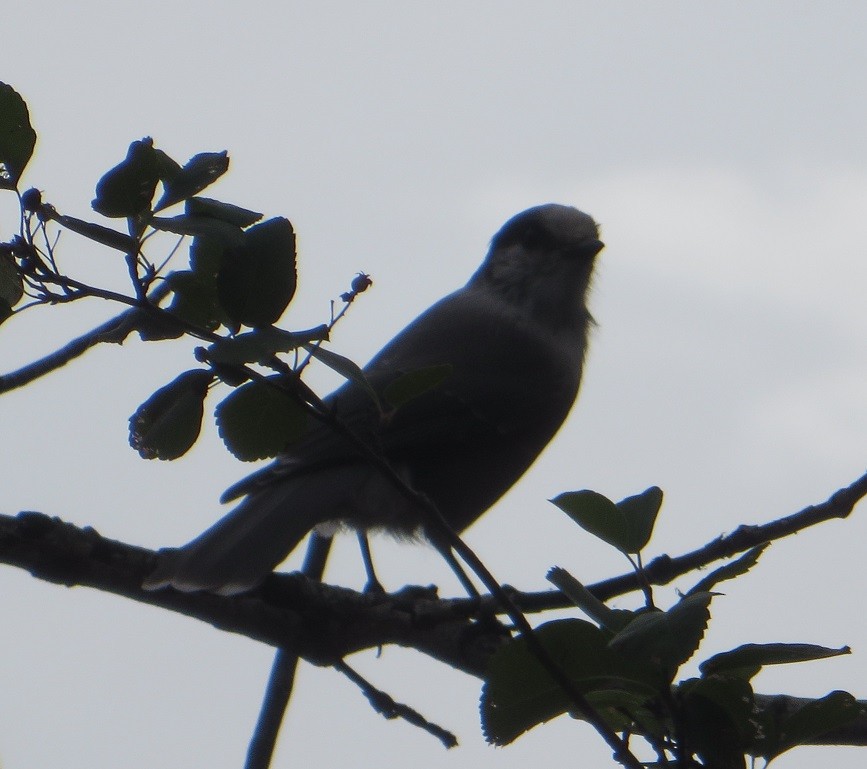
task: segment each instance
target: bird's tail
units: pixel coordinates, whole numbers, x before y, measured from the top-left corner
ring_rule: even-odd
[[[231,595],[247,591],[258,585],[297,545],[314,526],[340,516],[338,510],[345,506],[351,487],[331,482],[320,476],[295,479],[291,481],[269,485],[249,496],[213,526],[184,546],[159,551],[156,569],[142,583],[145,590],[154,590],[169,586],[185,592],[206,591],[224,595]]]

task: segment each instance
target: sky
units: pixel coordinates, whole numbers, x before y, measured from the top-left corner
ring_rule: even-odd
[[[855,3],[507,2],[436,3],[82,2],[45,9],[18,3],[5,10],[0,76],[26,98],[40,141],[25,178],[62,212],[87,218],[96,179],[124,157],[129,142],[147,135],[179,161],[201,151],[229,150],[232,169],[212,190],[213,196],[292,221],[298,234],[300,288],[281,325],[289,329],[316,326],[359,270],[375,280],[334,333],[332,349],[362,362],[431,302],[464,283],[484,256],[489,239],[507,218],[528,206],[552,201],[574,205],[597,218],[605,242],[590,302],[596,319],[581,397],[564,428],[528,474],[466,537],[502,583],[542,590],[547,569],[557,563],[586,583],[625,571],[626,561],[579,531],[546,500],[565,490],[592,488],[616,500],[659,484],[667,500],[647,556],[688,551],[743,523],[761,523],[823,500],[865,472],[867,353],[867,85],[867,7]],[[272,649],[179,616],[92,591],[42,584],[8,566],[0,572],[4,632],[0,641],[0,765],[5,769],[40,767],[240,766],[272,659]],[[172,463],[142,461],[127,445],[127,418],[149,394],[192,364],[191,343],[102,348],[0,402],[4,514],[30,508],[95,528],[106,536],[150,547],[181,544],[217,520],[221,491],[249,471],[226,452],[211,424],[189,456]],[[304,666],[274,766],[375,766],[411,760],[415,767],[522,767],[542,754],[550,762],[613,766],[603,741],[583,724],[560,717],[503,749],[486,746],[478,725],[479,681],[401,649],[351,659],[376,684],[458,735],[461,746],[446,753],[434,739],[403,723],[383,721],[350,684],[332,671]],[[756,690],[817,697],[840,687],[867,698],[867,625],[861,609],[867,507],[852,516],[775,544],[749,576],[725,585],[698,660],[746,642],[790,641],[853,647],[849,657],[762,672]],[[112,315],[116,308],[94,300],[89,306],[34,309],[0,326],[2,372],[47,353]],[[446,596],[460,590],[433,550],[376,542],[377,565],[387,588],[436,582]],[[60,242],[62,267],[104,285],[124,288],[124,264],[96,247],[66,235]],[[802,769],[820,760],[844,769],[864,764],[856,748],[798,749],[775,762],[780,769]],[[328,579],[359,588],[364,580],[352,541],[339,544]],[[10,195],[0,199],[3,239],[13,232],[16,210]],[[690,575],[657,593],[663,605],[699,579]],[[333,374],[315,370],[308,381],[324,393],[338,383]]]

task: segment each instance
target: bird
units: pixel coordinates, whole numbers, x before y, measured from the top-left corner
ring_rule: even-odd
[[[551,203],[532,207],[510,218],[492,238],[486,257],[466,284],[428,308],[390,341],[362,370],[369,386],[382,400],[387,387],[402,376],[439,367],[443,380],[390,411],[378,405],[365,386],[352,378],[324,400],[334,417],[384,457],[402,481],[435,505],[452,530],[461,533],[500,499],[526,471],[562,426],[578,395],[590,328],[595,324],[586,304],[597,255],[604,248],[595,219],[572,206]],[[258,587],[311,530],[327,526],[365,532],[383,530],[402,539],[427,540],[444,550],[441,533],[433,529],[416,499],[397,488],[346,436],[318,422],[270,464],[230,487],[221,499],[242,501],[209,529],[185,545],[158,551],[155,568],[142,585],[148,591],[166,587],[235,596]]]

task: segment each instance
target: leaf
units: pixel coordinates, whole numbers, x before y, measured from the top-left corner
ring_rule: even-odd
[[[767,644],[745,644],[732,650],[717,654],[704,661],[699,667],[704,676],[724,674],[734,674],[747,679],[752,678],[763,666],[795,663],[822,659],[849,654],[851,651],[849,647],[833,648],[801,643],[769,643]]]
[[[166,278],[173,292],[173,298],[167,310],[187,322],[207,331],[212,331],[219,327],[223,320],[223,311],[218,301],[216,283],[215,279],[200,276],[187,270],[173,272]]]
[[[608,631],[613,632],[621,630],[635,615],[633,611],[611,609],[598,599],[581,583],[567,571],[560,567],[552,567],[545,577],[552,583],[591,618]]]
[[[278,386],[272,386],[263,381],[255,380],[240,386],[218,405],[215,411],[219,434],[230,452],[242,461],[251,461],[275,456],[286,448],[288,444],[298,440],[304,431],[307,416],[298,401],[290,394]],[[284,377],[277,375],[268,377],[268,381],[279,383]]]
[[[663,492],[659,487],[653,486],[637,495],[625,498],[616,504],[617,508],[627,522],[628,539],[626,543],[628,553],[638,553],[646,546],[650,539],[663,499]]]
[[[170,177],[164,180],[164,193],[153,210],[159,211],[194,195],[209,186],[228,170],[229,163],[228,152],[221,152],[201,153],[194,156],[181,168]]]
[[[213,377],[211,371],[195,369],[183,373],[170,383],[158,390],[136,410],[129,420],[130,426],[129,443],[143,458],[167,460],[179,458],[195,443],[200,431],[203,412],[203,402]]]
[[[327,326],[323,325],[305,332],[290,332],[270,326],[232,337],[222,338],[208,347],[208,359],[214,362],[225,364],[237,364],[265,362],[274,355],[281,352],[286,353],[311,342],[327,338],[328,331]]]
[[[567,712],[572,708],[572,701],[551,678],[523,639],[519,638],[498,648],[489,661],[481,696],[480,705],[483,732],[488,742],[498,745],[508,744],[530,728]],[[536,635],[553,659],[581,692],[603,698],[607,692],[628,692],[648,697],[656,692],[637,665],[612,651],[606,644],[608,635],[591,623],[576,618],[547,622],[535,630]],[[602,710],[601,715],[615,724],[623,717],[619,712]]]
[[[648,736],[653,735],[662,740],[667,736],[668,725],[661,720],[663,715],[645,690],[640,693],[617,689],[605,689],[586,693],[585,697],[590,705],[598,712],[604,712],[605,718],[612,730],[619,731],[628,731],[634,729],[639,725],[640,733]]]
[[[165,152],[159,149],[155,149],[155,157],[159,178],[164,184],[175,177],[181,170],[181,166]]]
[[[304,344],[304,348],[312,356],[345,378],[357,384],[367,392],[373,402],[381,410],[378,396],[360,367],[348,358],[317,345]]]
[[[13,309],[6,300],[0,298],[0,323],[2,323],[14,314]]]
[[[769,541],[749,550],[734,561],[714,570],[688,591],[688,595],[695,592],[710,592],[718,583],[738,577],[746,573],[755,566],[759,558],[770,544]]]
[[[192,216],[206,216],[217,219],[241,228],[245,228],[250,226],[261,219],[263,214],[231,204],[204,197],[190,197],[185,204],[185,213]]]
[[[209,295],[208,302],[214,302],[215,306],[208,310],[211,318],[218,319],[228,329],[233,333],[237,333],[241,325],[228,316],[219,299],[219,288],[217,278],[219,272],[222,267],[225,253],[231,247],[220,238],[200,235],[193,238],[189,252],[191,270],[200,286],[207,287]]]
[[[138,248],[136,241],[129,235],[110,228],[73,217],[64,215],[54,214],[51,218],[62,226],[93,241],[125,253],[135,253]]]
[[[622,550],[620,545],[625,538],[624,524],[614,503],[603,495],[591,490],[581,490],[572,492],[565,492],[550,500],[555,505],[588,532],[608,543]]]
[[[0,253],[0,299],[10,310],[19,302],[22,297],[24,292],[23,285],[23,281],[16,264],[12,257],[4,253]]]
[[[238,246],[243,243],[243,231],[236,226],[219,219],[207,216],[182,214],[174,217],[152,217],[148,223],[155,229],[181,235],[196,236],[208,236],[219,240],[228,245]]]
[[[808,703],[787,717],[782,718],[776,739],[765,743],[762,754],[768,761],[773,758],[798,745],[815,744],[815,740],[829,731],[846,725],[861,714],[861,707],[857,700],[849,693],[844,691],[834,691],[822,698]]]
[[[161,341],[181,338],[185,332],[183,327],[167,312],[163,313],[146,312],[142,310],[135,314],[135,329],[142,341]]]
[[[190,266],[193,272],[200,276],[206,276],[214,280],[216,285],[216,277],[222,265],[224,254],[228,246],[225,242],[218,238],[203,236],[195,236],[190,247]]]
[[[662,500],[662,491],[657,487],[651,487],[640,494],[626,499],[616,504],[601,494],[588,490],[562,493],[550,501],[562,510],[585,530],[626,554],[637,553],[646,545],[650,537]]]
[[[0,82],[0,189],[16,189],[19,180],[33,153],[36,141],[36,134],[31,125],[27,105],[21,96],[8,84]]]
[[[396,409],[423,394],[437,387],[451,376],[453,372],[453,366],[449,364],[441,364],[414,370],[402,374],[388,384],[383,393],[384,400],[391,406]]]
[[[639,614],[622,630],[618,632],[610,642],[611,647],[628,656],[651,661],[659,668],[669,681],[673,679],[676,670],[695,653],[704,635],[710,616],[708,608],[713,597],[713,593],[697,593],[683,598],[667,611],[649,611]]]
[[[754,739],[756,727],[753,711],[754,704],[752,688],[746,681],[740,679],[715,677],[710,679],[692,679],[677,687],[681,704],[680,717],[686,729],[690,744],[703,760],[705,766],[736,769],[745,767],[745,752]]]
[[[149,210],[159,178],[161,164],[156,154],[151,137],[147,137],[139,141],[135,141],[130,144],[126,159],[106,173],[99,181],[96,188],[96,198],[91,202],[94,210],[109,218],[135,217]]]
[[[253,227],[245,231],[243,246],[225,252],[222,267],[217,277],[220,302],[230,317],[237,322],[252,327],[270,326],[277,321],[293,297],[296,289],[295,250],[295,236],[290,222],[284,218],[274,218]]]

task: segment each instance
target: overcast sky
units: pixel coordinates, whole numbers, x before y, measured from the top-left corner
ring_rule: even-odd
[[[552,201],[576,205],[601,221],[604,250],[592,298],[596,328],[580,401],[561,433],[527,477],[467,535],[499,579],[525,589],[543,588],[546,568],[559,563],[587,582],[623,571],[626,562],[571,526],[546,500],[564,489],[592,488],[617,499],[657,484],[667,500],[649,555],[691,549],[740,524],[761,522],[822,500],[864,472],[867,428],[867,93],[867,6],[854,3],[486,2],[453,3],[83,2],[47,6],[17,3],[4,9],[0,75],[27,99],[40,142],[25,179],[63,212],[87,217],[96,179],[124,156],[129,142],[147,135],[179,161],[199,151],[228,149],[233,165],[213,196],[292,220],[299,235],[300,291],[282,324],[294,329],[318,324],[359,269],[375,281],[335,333],[332,348],[361,362],[430,303],[467,280],[502,221],[529,205]],[[180,617],[90,591],[38,584],[22,571],[0,569],[4,631],[0,640],[0,762],[4,768],[201,766],[239,768],[269,668],[273,650]],[[189,344],[131,344],[99,351],[0,402],[4,474],[2,512],[35,509],[95,528],[108,536],[153,547],[182,543],[220,516],[219,492],[249,470],[228,456],[211,426],[190,456],[174,463],[143,462],[127,445],[127,417],[151,392],[192,364]],[[276,766],[301,766],[524,767],[541,756],[553,765],[611,766],[603,741],[583,725],[562,717],[501,750],[485,746],[477,721],[479,682],[402,650],[352,660],[372,681],[460,736],[461,747],[446,754],[432,738],[400,722],[384,722],[353,687],[332,671],[304,668]],[[761,673],[757,690],[813,696],[842,687],[867,698],[867,626],[862,609],[866,507],[855,516],[774,545],[751,575],[726,585],[699,659],[745,642],[794,641],[853,646],[853,656]],[[0,327],[0,374],[51,350],[114,313],[112,306],[32,310]],[[381,542],[376,556],[386,587],[437,582],[448,595],[459,590],[433,551]],[[125,269],[116,256],[64,235],[59,254],[64,269],[122,288]],[[779,769],[863,766],[863,754],[853,749],[800,749],[778,760]],[[352,542],[338,549],[330,579],[356,588],[364,582]],[[15,209],[10,195],[0,198],[4,240],[13,230]],[[326,392],[336,379],[317,372],[310,381]]]

